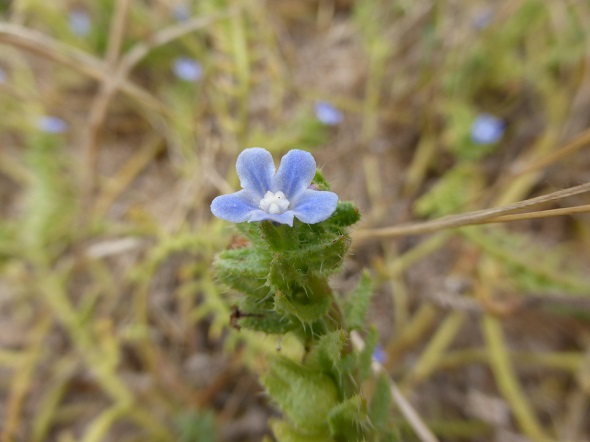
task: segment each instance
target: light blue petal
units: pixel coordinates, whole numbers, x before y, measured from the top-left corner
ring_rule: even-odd
[[[253,195],[248,190],[242,190],[231,194],[219,196],[214,199],[211,204],[211,212],[217,217],[231,222],[238,223],[248,221],[251,217],[254,211],[260,211],[256,205]]]
[[[271,186],[272,178],[275,172],[275,167],[272,156],[268,151],[262,148],[255,147],[246,149],[240,153],[238,157],[236,167],[242,188],[253,192],[261,200],[266,192],[271,190]]]
[[[275,192],[280,190],[284,193],[288,200],[293,201],[299,194],[307,189],[315,175],[316,169],[316,163],[312,155],[308,152],[295,149],[289,151],[282,159],[278,170],[273,180],[273,189]]]
[[[303,192],[298,198],[293,205],[294,215],[301,221],[308,224],[314,224],[325,220],[330,217],[335,210],[338,202],[338,197],[335,193],[327,191],[319,191],[308,189]]]
[[[273,221],[282,224],[286,224],[292,227],[293,225],[294,213],[291,209],[281,214],[269,214],[262,210],[257,210],[252,213],[252,215],[248,221],[253,222],[267,220]]]

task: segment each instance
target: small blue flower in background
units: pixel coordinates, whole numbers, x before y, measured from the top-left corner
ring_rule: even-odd
[[[86,37],[90,33],[91,27],[91,22],[90,17],[86,11],[77,9],[70,12],[68,18],[70,30],[77,36],[80,37]]]
[[[471,127],[471,138],[474,143],[482,145],[493,144],[500,140],[504,134],[505,124],[501,119],[489,114],[480,114],[474,121]]]
[[[324,124],[332,126],[337,125],[342,122],[343,116],[342,112],[337,109],[328,102],[319,101],[315,103],[315,113],[318,120]]]
[[[373,353],[372,358],[376,361],[381,364],[384,364],[386,360],[386,354],[381,344],[378,344],[375,349]]]
[[[216,197],[211,204],[211,212],[219,218],[236,223],[268,220],[293,226],[294,217],[305,223],[314,224],[326,220],[335,210],[339,197],[334,192],[313,190],[309,188],[316,171],[316,163],[311,153],[300,150],[290,150],[282,159],[277,171],[272,156],[266,149],[256,147],[243,150],[238,157],[236,167],[242,190],[231,194]]]
[[[5,83],[7,79],[7,75],[4,69],[0,68],[0,84],[1,84]]]
[[[187,57],[178,57],[174,62],[173,67],[173,71],[177,77],[185,81],[192,81],[190,82],[198,81],[202,76],[203,70],[201,64],[195,60],[191,58]]]
[[[57,134],[65,132],[68,128],[68,124],[63,120],[58,117],[52,116],[41,116],[37,121],[36,125],[38,129],[44,132],[52,134]]]
[[[189,19],[191,15],[191,12],[187,4],[180,4],[175,6],[174,6],[171,12],[171,15],[173,19],[179,22],[181,22],[185,21]]]
[[[488,8],[481,11],[477,14],[473,20],[473,27],[477,30],[482,30],[488,27],[491,23],[493,18],[494,18],[494,14],[492,10]]]

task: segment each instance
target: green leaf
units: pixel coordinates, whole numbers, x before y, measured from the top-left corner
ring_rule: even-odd
[[[329,435],[328,431],[323,432],[313,435],[302,433],[298,431],[291,425],[288,422],[271,419],[269,423],[272,430],[278,442],[330,442],[334,440]]]
[[[360,220],[360,211],[353,203],[345,201],[347,202],[339,202],[335,211],[328,220],[328,223],[343,227],[347,227],[352,225],[356,223]]]
[[[290,423],[297,431],[311,436],[327,433],[328,426],[327,419],[329,413],[337,404],[338,395],[336,386],[330,377],[283,357],[277,357],[272,360],[267,374],[262,377],[262,383],[274,401],[278,404]]]
[[[361,440],[366,440],[366,433],[369,429],[369,424],[367,418],[367,407],[365,399],[358,395],[356,395],[340,403],[330,411],[328,419],[331,433],[335,440],[355,442]]]
[[[71,173],[72,166],[61,142],[56,137],[34,136],[29,140],[30,145],[25,156],[27,165],[30,171],[30,181],[27,189],[22,220],[19,226],[20,239],[24,250],[28,250],[33,256],[54,259],[73,237],[79,233],[76,229],[72,229],[72,218],[76,210],[76,199],[74,195],[75,184],[70,180],[75,174]]]
[[[302,292],[298,292],[295,296],[287,297],[282,291],[276,291],[274,299],[275,301],[275,310],[279,313],[292,315],[296,317],[303,323],[311,323],[321,318],[329,312],[331,305],[331,298],[327,296],[312,297]]]
[[[303,244],[299,250],[286,253],[285,258],[290,268],[296,268],[305,273],[314,271],[328,276],[341,266],[350,245],[350,237],[341,235],[335,238],[321,241],[317,240],[304,246]]]
[[[372,297],[372,281],[367,271],[364,271],[358,285],[345,304],[344,309],[345,321],[349,330],[362,329],[365,325],[365,319],[371,297]]]
[[[238,320],[237,324],[241,327],[255,331],[261,331],[268,334],[284,334],[294,329],[295,325],[287,316],[279,314],[274,310],[274,303],[271,296],[264,300],[259,300],[253,297],[245,297],[240,300],[239,305],[241,316]]]
[[[303,275],[301,275],[299,270],[284,253],[276,253],[270,263],[270,271],[268,275],[268,279],[271,286],[276,290],[290,293],[303,284]]]
[[[217,277],[228,286],[244,293],[261,298],[267,296],[270,291],[269,287],[265,285],[268,272],[270,259],[269,255],[260,250],[253,247],[245,247],[245,248],[226,250],[218,254],[214,263]]]
[[[389,380],[385,375],[381,374],[377,379],[376,387],[372,398],[371,399],[369,410],[369,417],[372,424],[379,432],[384,433],[390,430],[389,425],[391,410],[391,396]]]
[[[176,424],[180,434],[180,442],[195,442],[209,440],[217,440],[218,438],[215,422],[215,416],[213,412],[209,410],[199,411],[200,412],[194,411],[185,413],[178,417]]]
[[[327,372],[339,368],[338,366],[342,359],[342,352],[347,340],[347,333],[343,330],[336,330],[321,336],[309,359],[315,358],[322,369]]]
[[[378,336],[377,332],[374,327],[370,327],[368,331],[367,335],[365,339],[365,345],[363,349],[358,356],[359,360],[359,375],[360,379],[367,379],[372,376],[371,368],[373,357],[374,352],[376,347],[378,343]]]

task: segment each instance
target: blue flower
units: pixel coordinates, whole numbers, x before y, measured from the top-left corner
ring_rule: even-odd
[[[7,77],[6,73],[4,69],[0,68],[0,84],[5,83],[7,79]]]
[[[384,364],[386,360],[386,354],[381,344],[378,344],[375,349],[371,358],[381,364]]]
[[[319,101],[315,103],[315,113],[318,120],[324,124],[331,126],[337,125],[342,122],[343,117],[342,112],[337,109],[328,102]]]
[[[193,59],[188,57],[178,57],[174,62],[173,67],[173,71],[177,77],[185,81],[198,81],[202,76],[203,69],[200,63]]]
[[[68,124],[60,118],[55,116],[46,116],[39,117],[36,124],[38,129],[44,132],[52,134],[57,134],[65,132],[68,128]]]
[[[86,11],[82,10],[74,10],[69,13],[69,26],[71,30],[76,36],[80,37],[84,37],[88,35],[91,29],[91,22],[90,17]]]
[[[188,20],[191,16],[191,11],[187,4],[180,4],[175,6],[174,6],[171,12],[172,17],[178,22],[183,22]]]
[[[335,211],[339,196],[332,192],[309,189],[316,170],[316,163],[311,153],[300,150],[290,150],[282,159],[277,171],[272,156],[266,149],[256,147],[243,150],[238,157],[236,167],[242,190],[231,194],[216,197],[211,204],[211,212],[219,218],[236,223],[268,220],[293,226],[294,217],[305,223],[314,224],[325,220]]]
[[[501,119],[489,114],[480,114],[474,121],[471,127],[471,138],[474,143],[482,145],[486,145],[495,143],[501,139],[504,132],[505,124]]]
[[[488,8],[481,11],[474,17],[473,22],[473,27],[477,30],[482,30],[488,27],[491,23],[494,17],[494,12]]]

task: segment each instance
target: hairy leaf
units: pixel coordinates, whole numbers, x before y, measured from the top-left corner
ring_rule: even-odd
[[[345,319],[347,326],[350,330],[361,329],[365,326],[365,319],[371,297],[372,297],[372,282],[368,273],[364,272],[358,285],[350,297],[346,302],[344,308]]]
[[[336,386],[330,377],[283,357],[279,357],[272,360],[267,374],[262,377],[262,382],[268,392],[275,402],[280,406],[288,420],[299,432],[311,435],[325,433],[328,428],[327,415],[337,404],[338,395]]]

